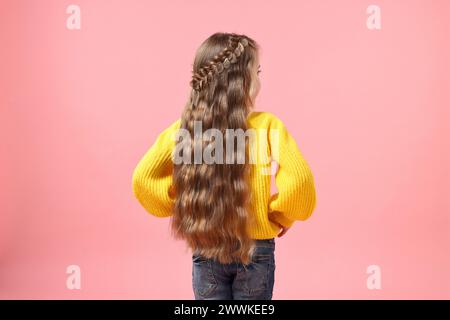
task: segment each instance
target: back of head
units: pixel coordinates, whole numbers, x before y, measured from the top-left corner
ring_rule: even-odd
[[[183,162],[174,164],[173,174],[175,201],[171,223],[171,227],[174,237],[185,240],[191,249],[206,257],[216,259],[222,263],[240,262],[249,263],[254,249],[254,241],[248,235],[248,228],[252,223],[253,216],[248,209],[251,196],[248,178],[250,168],[249,157],[249,141],[245,135],[245,148],[239,147],[235,148],[235,137],[230,131],[247,131],[247,117],[253,107],[252,92],[252,69],[257,59],[258,47],[257,43],[249,37],[232,33],[215,33],[203,42],[197,51],[193,65],[192,90],[188,101],[182,113],[180,129],[187,132],[187,142],[183,141]],[[198,147],[202,155],[209,147],[213,152],[216,160],[219,156],[224,161],[211,163],[195,160]],[[215,132],[213,140],[207,133]],[[225,160],[229,158],[233,159],[232,163]],[[244,158],[244,162],[235,161]]]

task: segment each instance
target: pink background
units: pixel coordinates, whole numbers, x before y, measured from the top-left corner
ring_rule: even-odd
[[[134,198],[131,185],[132,170],[161,130],[178,118],[187,98],[194,52],[203,40],[216,31],[245,33],[261,44],[261,90],[256,109],[275,113],[285,122],[312,168],[316,180],[318,203],[311,220],[296,223],[284,238],[277,238],[274,299],[335,299],[450,298],[449,145],[450,68],[449,23],[450,1],[236,1],[145,1],[12,1],[0,1],[0,130],[1,134],[0,199],[0,298],[80,299],[85,298],[192,299],[190,253],[182,242],[170,238],[167,220],[148,215]],[[66,29],[66,7],[72,3],[81,7],[81,30]],[[66,289],[66,267],[73,264],[81,267],[81,290]],[[381,7],[381,30],[368,30],[366,8],[373,3]],[[366,268],[373,263],[381,268],[381,290],[368,290]]]

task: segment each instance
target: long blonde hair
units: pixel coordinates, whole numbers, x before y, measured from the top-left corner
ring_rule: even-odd
[[[200,121],[203,132],[212,128],[220,130],[223,137],[221,148],[226,150],[227,140],[234,146],[234,137],[227,134],[225,129],[238,129],[247,130],[247,117],[253,107],[250,92],[252,77],[252,69],[259,47],[257,43],[249,37],[232,33],[215,33],[205,40],[197,50],[193,66],[193,75],[190,83],[192,90],[188,101],[182,113],[180,128],[188,130],[190,134],[190,148],[184,149],[190,159],[190,163],[174,164],[173,181],[175,196],[175,203],[171,220],[171,228],[173,236],[178,239],[184,239],[192,250],[208,258],[213,258],[222,263],[240,262],[248,264],[254,251],[254,240],[249,237],[248,228],[254,221],[249,209],[251,194],[248,180],[250,167],[249,158],[249,140],[245,136],[245,163],[194,163],[194,121]],[[243,156],[242,151],[234,148],[223,152],[233,152],[233,160]],[[202,141],[202,151],[209,145],[210,141]]]

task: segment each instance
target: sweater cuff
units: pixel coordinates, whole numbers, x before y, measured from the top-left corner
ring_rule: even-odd
[[[282,212],[277,211],[273,211],[269,213],[270,220],[276,221],[277,222],[283,226],[286,227],[290,227],[294,224],[295,220],[292,220],[286,217]]]

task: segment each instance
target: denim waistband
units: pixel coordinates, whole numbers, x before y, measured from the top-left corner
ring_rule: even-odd
[[[271,239],[255,239],[255,242],[260,243],[275,243],[275,239],[273,238],[269,238]]]

